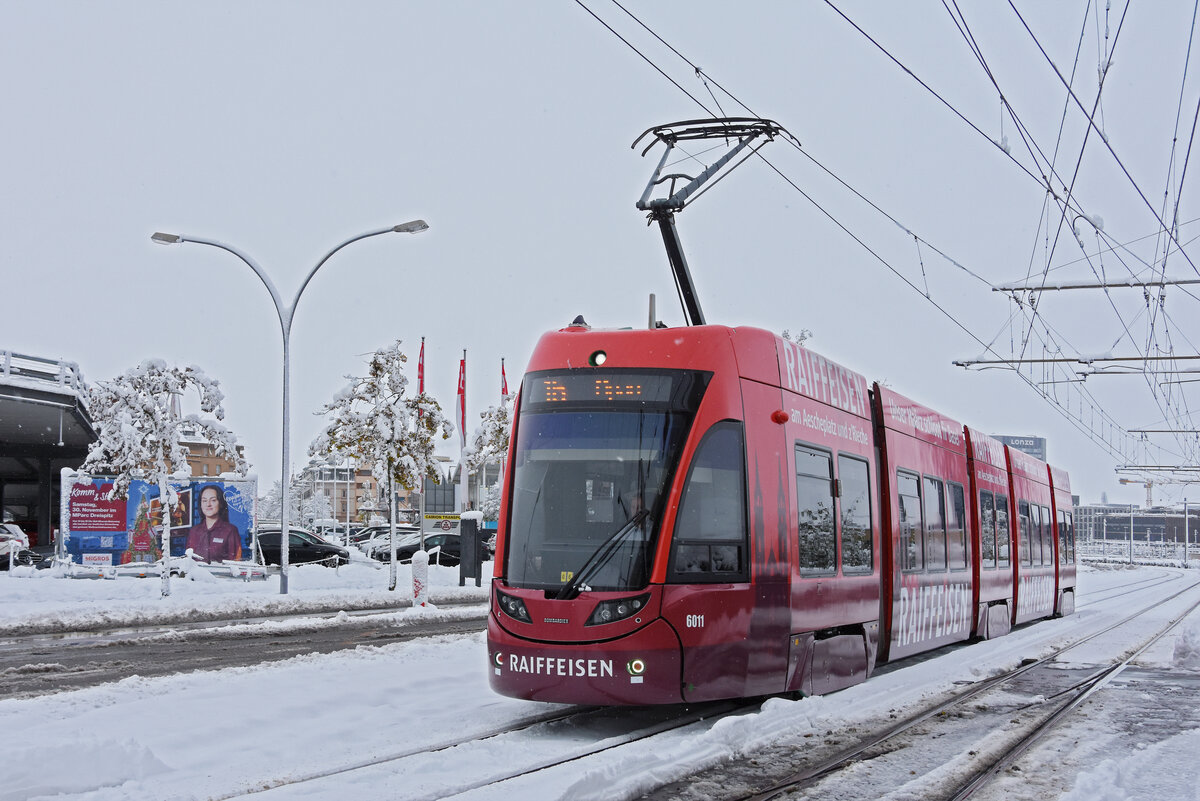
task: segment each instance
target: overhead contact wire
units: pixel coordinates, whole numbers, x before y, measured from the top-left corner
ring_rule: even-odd
[[[755,152],[769,167],[857,243],[912,289],[922,295],[919,288],[818,203],[763,155]],[[656,64],[594,13],[580,0],[575,1],[586,11],[708,114],[713,117],[710,109],[668,75]],[[827,4],[887,55],[892,60],[980,135],[987,136],[982,131],[843,14],[827,0]],[[759,116],[715,80],[650,29],[616,0],[611,1],[697,72],[698,77],[706,78],[754,116]],[[1113,455],[1124,454],[1102,438],[1096,440],[1096,431],[1086,428],[1082,418],[1076,419],[1058,402],[1051,404],[1072,426]],[[796,142],[792,144],[815,164],[869,205],[910,235],[915,234],[805,152]],[[930,303],[988,352],[1003,358],[946,309],[930,298]],[[943,257],[989,286],[993,285],[969,270],[926,241],[917,237]],[[1051,398],[1030,379],[1017,371],[1019,376],[1045,399]],[[1039,183],[1044,183],[1011,155],[1006,154],[1020,169]],[[1102,418],[1112,420],[1102,409],[1098,408]],[[1124,431],[1114,422],[1110,422],[1112,427]]]

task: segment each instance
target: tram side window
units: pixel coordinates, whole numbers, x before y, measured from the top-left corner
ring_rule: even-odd
[[[995,503],[993,494],[989,491],[980,490],[980,514],[981,566],[994,569],[997,565],[996,556]]]
[[[947,542],[945,512],[945,492],[943,483],[940,479],[925,477],[924,482],[925,495],[924,500],[926,547],[926,567],[928,571],[944,571],[947,566]]]
[[[1031,529],[1030,506],[1027,501],[1018,500],[1018,510],[1020,561],[1023,566],[1031,566]]]
[[[867,461],[840,454],[838,458],[838,473],[841,489],[841,514],[842,568],[844,573],[870,573],[873,568],[872,530],[869,470]]]
[[[947,524],[948,566],[953,570],[965,569],[968,565],[967,556],[965,495],[963,486],[959,484],[950,482],[948,486],[949,493],[947,511],[948,517]]]
[[[1010,544],[1011,534],[1009,519],[1009,502],[1006,496],[996,495],[997,560],[1000,568],[1011,568]]]
[[[1066,516],[1066,528],[1067,532],[1066,545],[1067,543],[1066,552],[1067,552],[1066,561],[1069,564],[1075,564],[1075,540],[1072,514],[1068,513]]]
[[[1042,551],[1042,543],[1043,531],[1040,507],[1036,504],[1030,504],[1031,519],[1030,526],[1030,536],[1031,546],[1030,558],[1031,564],[1036,565],[1043,564]]]
[[[693,458],[676,519],[671,565],[672,579],[685,582],[728,581],[747,578],[747,522],[745,457],[742,428],[739,423],[727,421],[716,424],[706,433]]]
[[[1054,565],[1054,543],[1053,520],[1050,509],[1045,506],[1041,506],[1042,518],[1042,564],[1049,565]]]
[[[918,476],[898,471],[897,478],[897,487],[899,511],[899,537],[901,569],[905,571],[920,571],[924,565],[923,530]]]
[[[1067,533],[1066,526],[1066,514],[1063,510],[1058,510],[1057,515],[1058,545],[1058,560],[1059,564],[1066,564],[1068,550],[1066,540]]]
[[[802,575],[811,575],[833,573],[836,569],[836,551],[832,459],[829,453],[814,450],[799,445],[795,447],[798,515],[799,566]]]

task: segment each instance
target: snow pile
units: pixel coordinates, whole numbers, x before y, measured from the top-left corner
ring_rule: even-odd
[[[1200,765],[1194,757],[1200,750],[1200,730],[1189,730],[1149,746],[1140,745],[1130,755],[1119,758],[1102,760],[1094,769],[1077,775],[1074,787],[1061,797],[1059,801],[1126,801],[1130,799],[1200,799]]]
[[[1172,664],[1178,668],[1200,672],[1200,620],[1192,619],[1185,624],[1182,631],[1175,641]]]
[[[0,575],[0,635],[94,629],[115,626],[132,626],[310,612],[405,607],[411,602],[411,577],[409,565],[398,565],[398,590],[388,592],[388,572],[378,568],[378,563],[354,563],[335,569],[317,565],[292,565],[289,570],[289,595],[280,595],[278,574],[249,582],[220,576],[215,570],[202,580],[175,580],[172,595],[162,598],[158,580],[123,577],[114,580],[57,578],[51,570],[14,571],[14,575]],[[482,587],[458,586],[458,568],[430,565],[428,572],[430,599],[435,603],[487,600],[492,562],[484,562]]]
[[[75,793],[82,794],[121,786],[131,781],[138,781],[171,771],[170,767],[156,757],[150,747],[130,738],[118,740],[102,740],[89,736],[72,742],[70,758],[56,759],[52,765],[47,764],[44,753],[40,754],[29,748],[8,749],[10,758],[5,767],[4,787],[0,789],[0,801],[14,801],[41,796]]]

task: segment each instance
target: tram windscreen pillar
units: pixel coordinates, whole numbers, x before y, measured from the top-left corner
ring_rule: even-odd
[[[464,517],[460,520],[460,544],[459,585],[463,586],[467,578],[473,578],[476,587],[481,586],[483,544],[480,538],[480,532],[477,520],[473,517]]]

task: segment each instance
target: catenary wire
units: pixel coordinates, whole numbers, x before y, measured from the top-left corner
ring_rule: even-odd
[[[757,155],[772,167],[771,168],[777,172],[783,177],[798,191],[807,198],[824,213],[832,220],[841,227],[842,227],[844,231],[854,239],[862,246],[868,250],[873,255],[883,263],[891,270],[894,272],[913,288],[915,292],[916,291],[920,292],[920,289],[914,285],[906,278],[899,273],[893,266],[888,263],[881,257],[865,244],[861,239],[854,235],[847,229],[843,226],[840,225],[842,224],[830,215],[822,208],[817,204],[815,202],[812,198],[808,196],[801,190],[799,188],[794,182],[792,182],[784,176],[781,171],[780,171],[768,160],[760,154]],[[579,4],[585,8],[592,16],[597,18],[598,21],[601,21],[604,26],[616,35],[617,35],[620,40],[636,52],[641,57],[649,63],[651,63],[657,71],[664,75],[664,77],[668,77],[670,81],[677,86],[679,86],[679,84],[673,80],[670,79],[662,69],[655,64],[644,54],[635,47],[626,39],[618,34],[608,25],[601,20],[589,9],[580,2]],[[673,52],[692,66],[696,73],[699,78],[700,76],[702,80],[706,78],[712,81],[713,85],[717,86],[720,89],[731,97],[735,97],[730,93],[722,87],[720,83],[708,76],[691,62],[689,61],[676,50],[671,46],[672,53]],[[967,333],[978,341],[979,341],[981,345],[985,345],[987,343],[984,343],[980,340],[972,333],[967,329],[965,327],[958,319],[953,316],[955,315],[950,314],[949,311],[942,307],[935,304],[943,314],[953,321],[958,325],[964,329]],[[1073,417],[1072,419],[1068,414],[1068,419],[1083,433],[1087,436],[1092,436],[1093,432],[1091,432],[1083,428],[1083,422],[1081,416],[1077,422]],[[886,216],[896,224],[900,226],[903,230],[908,231],[907,227],[901,225],[890,215],[888,215],[881,209],[877,206],[869,201],[866,201],[874,208],[875,208]],[[701,103],[689,93],[683,90],[688,96],[690,98],[698,105],[708,113],[711,115],[711,113],[703,103]],[[623,11],[628,14],[632,17],[633,15],[626,9],[614,0],[612,1]],[[667,43],[662,38],[652,32],[651,32],[660,42]],[[943,255],[943,257],[955,264],[959,264],[951,259],[947,257],[939,251],[939,255]],[[860,194],[862,193],[855,192],[856,196],[857,195],[865,201],[867,199]],[[912,75],[911,71],[901,65],[900,66],[907,72]],[[1031,173],[1028,173],[1028,170],[1018,163],[1026,173],[1032,175]],[[649,31],[649,28],[642,23],[638,20],[637,20],[640,24]],[[974,128],[978,131],[982,134],[982,133],[975,125],[970,126]],[[1102,443],[1109,448],[1112,446],[1107,443],[1108,442]],[[918,79],[918,81],[928,88],[927,84],[926,84]],[[1038,389],[1040,395],[1042,393],[1045,398],[1045,393]],[[1054,404],[1059,407],[1061,412],[1061,404]],[[740,104],[745,108],[750,109],[744,104]],[[928,90],[932,92],[936,95],[936,93],[931,89]],[[918,241],[925,241],[918,238],[917,236]],[[1093,397],[1092,402],[1095,403],[1095,399]],[[843,185],[845,185],[845,181],[842,181]],[[963,117],[959,113],[958,116]],[[914,79],[917,76],[913,75]],[[974,277],[979,278],[978,275]],[[945,103],[944,99],[942,102]],[[957,115],[958,112],[955,110]],[[897,61],[898,65],[900,63]],[[964,121],[966,121],[964,116]],[[831,176],[833,174],[830,172]],[[1102,413],[1103,415],[1103,411],[1101,409]],[[636,20],[636,17],[633,18]],[[859,26],[855,26],[856,28]],[[865,33],[864,31],[864,35],[866,35]],[[970,124],[968,120],[968,124]],[[1036,176],[1034,176],[1036,180]],[[961,267],[961,265],[957,265],[959,266]],[[669,45],[666,46],[670,47]],[[579,0],[576,1],[579,2]],[[1024,376],[1021,377],[1024,378]],[[1037,387],[1034,388],[1037,389]],[[940,100],[940,95],[939,98]],[[739,102],[741,101],[736,101]],[[984,279],[979,279],[982,280]],[[831,5],[832,8],[832,4]]]
[[[1069,95],[1088,121],[1089,128],[1096,130],[1106,148],[1143,202],[1178,247],[1179,243],[1171,233],[1170,229],[1154,208],[1106,137],[1096,124],[1092,114],[1088,114],[1067,82],[1011,0],[1008,1],[1010,6],[1056,75],[1066,88]],[[1127,2],[1125,9],[1118,24],[1117,33],[1113,41],[1114,50],[1130,3]],[[1199,276],[1200,270],[1190,258],[1186,252],[1181,249],[1181,254]]]

